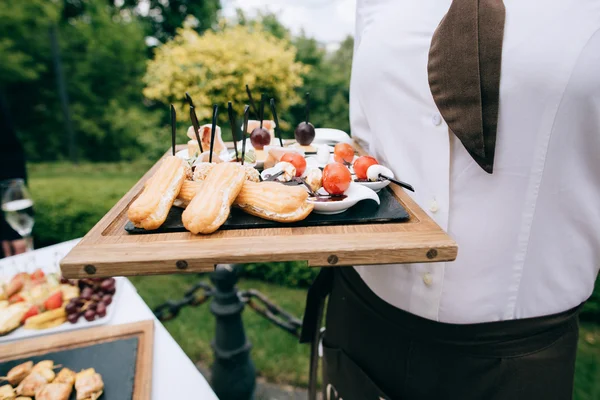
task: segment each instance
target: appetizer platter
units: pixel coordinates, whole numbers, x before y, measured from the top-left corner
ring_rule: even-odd
[[[101,278],[74,280],[63,278],[57,273],[37,269],[33,273],[19,272],[4,281],[0,280],[0,343],[25,338],[100,325],[109,322],[113,315],[114,307],[110,305],[115,302],[117,294],[117,281],[113,278]]]
[[[414,191],[411,185],[396,179],[392,171],[367,154],[345,134],[346,140],[341,140],[338,130],[325,130],[324,137],[319,137],[318,130],[309,121],[309,95],[306,96],[306,118],[294,130],[295,140],[284,142],[281,135],[274,99],[269,102],[273,120],[265,120],[264,112],[266,97],[262,96],[257,108],[247,87],[251,105],[259,119],[250,121],[250,105],[245,105],[241,130],[231,103],[227,108],[233,142],[229,144],[222,139],[222,127],[217,125],[218,105],[213,106],[212,123],[201,126],[196,117],[194,103],[187,93],[192,124],[187,131],[188,141],[185,146],[176,146],[176,112],[171,105],[172,148],[99,223],[61,263],[63,274],[69,278],[97,276],[153,274],[210,270],[218,263],[306,260],[311,266],[440,261],[453,260],[456,256],[456,245],[410,198],[403,189]],[[375,250],[379,256],[376,260],[371,256]]]
[[[92,328],[80,333],[65,333],[22,342],[17,346],[5,345],[0,347],[0,400],[47,400],[148,399],[150,394],[152,359],[153,321],[144,321],[139,323],[109,327]]]

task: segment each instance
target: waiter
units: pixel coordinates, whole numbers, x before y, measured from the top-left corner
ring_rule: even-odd
[[[329,294],[326,327],[323,343],[326,398],[361,399],[531,399],[558,400],[571,399],[578,334],[578,310],[592,293],[600,262],[600,0],[431,0],[427,1],[359,0],[350,99],[352,136],[400,179],[414,184],[416,202],[459,243],[456,262],[324,269],[310,290],[302,339],[312,341],[318,326],[318,302]]]
[[[4,180],[19,178],[26,179],[26,173],[25,160],[23,148],[16,135],[14,127],[11,120],[7,102],[4,96],[5,91],[0,88],[0,185]],[[26,251],[26,242],[8,224],[0,210],[0,258],[6,257],[22,253]],[[2,189],[0,186],[0,197],[2,194]]]

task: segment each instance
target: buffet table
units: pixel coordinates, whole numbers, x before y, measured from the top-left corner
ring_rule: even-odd
[[[121,280],[120,292],[114,317],[106,325],[118,325],[145,320],[154,320],[154,341],[152,383],[152,399],[158,400],[170,398],[185,398],[218,399],[205,379],[160,322],[154,316],[152,312],[138,294],[134,286],[125,278],[116,278]],[[60,259],[66,254],[81,240],[77,239],[44,248],[28,253],[0,260],[0,273],[5,273],[9,270],[20,269],[18,270],[32,269],[34,265],[38,267],[57,266]]]

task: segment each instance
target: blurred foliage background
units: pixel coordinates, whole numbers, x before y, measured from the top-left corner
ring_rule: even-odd
[[[138,10],[139,1],[75,0],[5,0],[0,12],[0,51],[4,55],[0,68],[0,95],[6,99],[19,136],[25,146],[28,160],[32,162],[68,160],[109,162],[155,159],[169,146],[168,103],[178,105],[179,132],[182,143],[190,120],[183,108],[184,92],[189,91],[197,105],[199,118],[207,123],[213,103],[221,106],[220,122],[227,128],[225,108],[227,101],[232,101],[239,116],[247,99],[244,85],[249,85],[256,100],[263,93],[275,98],[285,137],[293,137],[293,129],[304,117],[304,92],[311,91],[311,121],[318,127],[335,127],[348,131],[348,91],[353,42],[349,36],[336,51],[330,52],[313,38],[303,35],[295,36],[270,13],[264,13],[250,19],[239,10],[236,19],[230,21],[218,20],[219,0],[148,1],[150,10],[142,16]],[[67,113],[63,105],[57,79],[61,74],[64,78]],[[230,129],[222,129],[227,140]]]
[[[316,127],[335,127],[349,132],[348,101],[353,39],[348,36],[334,51],[303,33],[295,36],[269,11],[250,18],[239,10],[236,17],[226,21],[219,18],[220,0],[3,0],[0,10],[0,94],[9,106],[12,122],[26,150],[31,190],[35,200],[36,222],[34,232],[37,248],[83,236],[117,201],[170,145],[168,104],[177,104],[180,142],[184,143],[189,117],[182,107],[185,91],[190,91],[197,105],[201,123],[207,123],[213,103],[220,105],[224,137],[230,138],[224,112],[227,101],[232,101],[239,116],[246,99],[245,84],[251,86],[255,100],[263,93],[275,98],[285,137],[293,137],[293,129],[304,117],[304,92],[311,92],[311,120]],[[305,385],[309,350],[267,323],[246,312],[244,317],[251,340],[256,344],[253,354],[262,375],[273,381]],[[243,275],[268,283],[253,283],[294,313],[301,314],[304,291],[318,272],[301,263],[247,264]],[[577,399],[600,399],[600,327],[600,291],[598,283],[595,292],[585,308],[581,318],[589,323],[582,330],[575,391]],[[188,317],[169,322],[167,327],[193,360],[209,360],[213,321],[206,307],[184,312]],[[150,306],[181,294],[190,281],[187,277],[137,277],[133,281]],[[140,3],[145,3],[146,11],[141,11]]]

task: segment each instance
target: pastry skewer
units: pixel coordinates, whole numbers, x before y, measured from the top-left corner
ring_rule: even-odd
[[[259,115],[260,125],[261,130],[263,127],[264,114],[264,110],[265,94],[263,93],[262,92],[261,96],[259,112],[261,113]]]
[[[243,124],[243,130],[242,155],[241,164],[244,165],[245,153],[246,143],[247,133],[246,135],[248,125],[249,113],[249,106],[245,105],[244,109]]]
[[[201,141],[199,134],[200,127],[195,111],[195,106],[192,99],[190,95],[186,91],[186,100],[187,98],[189,105],[190,103],[190,118],[192,122],[193,128],[195,133],[196,139],[199,145],[199,148],[200,154],[203,153],[203,149]]]
[[[235,117],[231,102],[228,102],[228,113],[232,134],[232,138],[235,152],[236,160],[237,161],[239,161],[239,157],[237,145],[237,136],[235,133],[236,128],[236,124]]]
[[[216,122],[218,110],[218,105],[213,105],[213,113],[211,129],[211,140],[210,145],[209,162],[212,163],[213,154],[214,142],[215,135],[216,129]]]
[[[0,380],[5,380],[9,382],[13,386],[17,386],[26,376],[30,374],[32,370],[34,365],[32,361],[28,361],[18,365],[14,367],[8,372],[6,377],[0,377]]]
[[[251,106],[256,116],[257,115],[258,117],[258,110],[254,101],[252,97],[251,92],[248,85],[246,85],[246,90],[249,100]],[[245,129],[244,132],[246,132]]]
[[[176,112],[174,107],[171,103],[170,110],[171,108],[171,125],[172,145],[172,155],[175,156],[176,152],[175,148],[176,146]]]
[[[279,140],[281,148],[282,146],[283,148],[283,143],[280,130],[279,123],[276,111],[275,102],[274,98],[270,98],[270,107],[273,117],[274,123],[275,121],[275,126],[274,130],[276,135]]]

